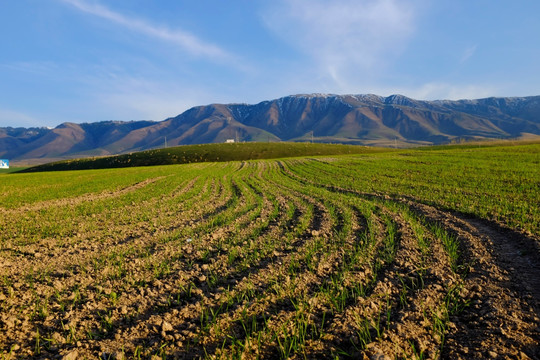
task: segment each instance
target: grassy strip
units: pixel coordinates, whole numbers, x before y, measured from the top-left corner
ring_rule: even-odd
[[[216,144],[188,145],[162,149],[158,149],[109,157],[69,160],[61,161],[32,167],[22,170],[22,172],[33,172],[115,168],[163,165],[209,162],[236,161],[262,159],[324,155],[357,154],[393,151],[389,149],[350,145],[326,144],[296,143],[236,143],[232,144]]]

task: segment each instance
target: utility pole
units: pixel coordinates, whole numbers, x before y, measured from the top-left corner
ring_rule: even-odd
[[[313,143],[314,132],[312,129],[311,136],[311,143]]]
[[[167,138],[165,135],[164,140],[164,147],[167,148]]]

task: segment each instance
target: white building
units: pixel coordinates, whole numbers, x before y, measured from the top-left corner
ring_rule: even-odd
[[[9,169],[9,160],[5,159],[0,159],[0,169]]]

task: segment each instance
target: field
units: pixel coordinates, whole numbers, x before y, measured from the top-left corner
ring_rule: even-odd
[[[251,142],[249,143],[223,143],[196,145],[188,145],[150,150],[113,156],[67,160],[44,164],[26,169],[23,172],[97,169],[180,164],[207,162],[216,162],[267,159],[286,157],[315,156],[385,152],[391,151],[390,149],[360,146],[336,144],[289,143],[275,142]]]
[[[191,164],[0,175],[0,359],[39,358],[91,359],[254,358],[465,359],[493,358],[540,359],[540,143],[509,146],[460,146],[421,150],[375,151],[352,155],[324,155],[277,159],[195,163]]]

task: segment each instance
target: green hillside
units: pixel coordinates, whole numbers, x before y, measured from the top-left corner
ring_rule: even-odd
[[[332,155],[355,154],[392,151],[391,149],[351,145],[299,143],[259,143],[242,143],[190,145],[150,150],[114,156],[68,160],[45,164],[25,169],[21,172],[73,170],[113,168],[193,163],[206,162],[235,161],[321,155]]]

